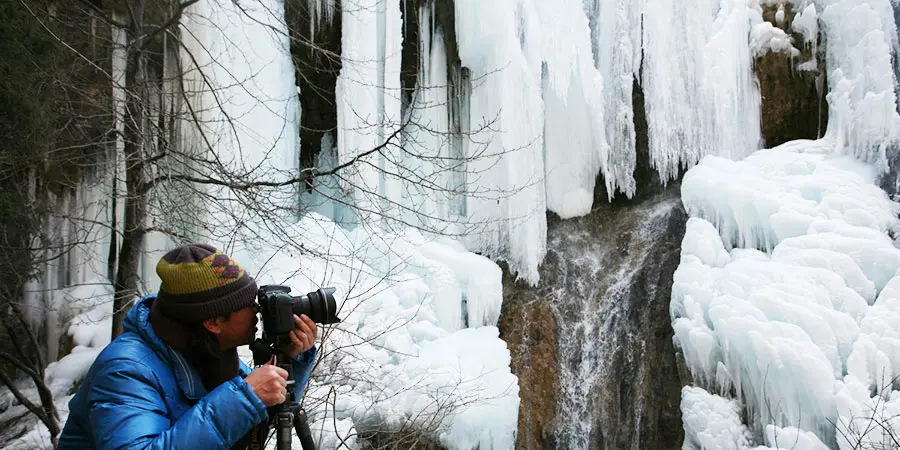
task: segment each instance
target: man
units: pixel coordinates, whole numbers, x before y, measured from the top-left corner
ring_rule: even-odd
[[[266,407],[283,403],[287,394],[287,371],[270,364],[251,371],[238,357],[236,347],[251,343],[255,337],[257,318],[256,294],[258,289],[254,280],[228,256],[208,245],[192,244],[176,248],[162,257],[155,269],[162,281],[158,294],[141,299],[128,313],[124,325],[125,332],[106,347],[95,361],[69,405],[70,413],[59,441],[58,450],[80,449],[244,449],[250,441],[253,428],[267,420]],[[296,383],[292,388],[298,400],[302,395],[315,359],[316,324],[306,316],[294,317],[296,328],[289,334],[293,344],[287,353],[292,359]]]

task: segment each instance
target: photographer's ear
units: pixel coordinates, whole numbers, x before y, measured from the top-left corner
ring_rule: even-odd
[[[221,334],[222,330],[222,325],[227,320],[223,317],[217,317],[215,318],[208,319],[203,322],[203,327],[210,332],[216,335]]]

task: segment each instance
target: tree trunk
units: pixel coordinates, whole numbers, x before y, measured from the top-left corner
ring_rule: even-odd
[[[124,319],[137,294],[138,271],[143,239],[145,232],[143,224],[146,214],[145,198],[141,195],[130,195],[126,198],[125,207],[125,218],[122,244],[119,254],[115,286],[114,313],[113,321],[112,338],[114,338],[122,333]],[[131,174],[137,170],[129,169],[127,177],[129,188],[133,185],[135,175]]]
[[[143,24],[137,22],[142,16],[143,2],[139,2],[136,13],[132,17],[126,52],[125,84],[128,89],[126,96],[124,122],[125,182],[126,187],[123,232],[114,285],[115,290],[112,335],[113,339],[123,332],[123,321],[137,295],[138,271],[147,214],[147,203],[145,190],[146,180],[144,169],[145,146],[149,143],[147,126],[149,98],[146,75],[147,55],[141,49],[139,41],[134,41],[134,36],[138,36]]]

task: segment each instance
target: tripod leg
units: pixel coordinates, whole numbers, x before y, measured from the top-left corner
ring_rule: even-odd
[[[316,445],[311,432],[305,411],[299,410],[294,416],[293,424],[303,450],[316,450]]]
[[[290,450],[292,438],[291,431],[292,414],[290,410],[285,411],[279,411],[275,417],[276,437],[276,450]]]

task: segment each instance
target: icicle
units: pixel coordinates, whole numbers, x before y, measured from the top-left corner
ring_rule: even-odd
[[[546,231],[543,144],[544,110],[541,98],[541,27],[532,5],[512,0],[488,2],[464,0],[456,2],[456,25],[459,55],[463,65],[471,70],[473,84],[470,107],[470,127],[474,132],[467,157],[470,195],[467,204],[468,221],[479,225],[479,229],[468,236],[466,244],[488,256],[509,261],[511,268],[533,285],[538,279],[538,266],[546,251]]]
[[[400,88],[401,38],[399,3],[379,0],[367,0],[358,3],[357,8],[342,10],[342,67],[336,87],[338,123],[339,161],[345,163],[361,156],[361,161],[348,169],[353,173],[344,178],[344,189],[352,194],[363,219],[379,220],[393,215],[391,211],[400,195],[398,174],[399,142],[393,142],[384,148],[384,152],[371,152],[384,144],[388,138],[397,139],[394,132],[399,128],[401,104]]]
[[[419,48],[421,53],[418,80],[411,107],[409,121],[404,137],[408,150],[403,162],[406,186],[402,189],[405,193],[404,203],[409,209],[405,214],[410,222],[423,225],[426,230],[440,231],[446,229],[447,223],[451,218],[450,205],[456,196],[452,178],[454,166],[463,162],[453,159],[450,150],[450,124],[448,67],[443,33],[435,28],[433,10],[429,7],[422,7],[419,11]]]
[[[715,154],[738,159],[759,148],[759,94],[753,75],[748,40],[749,26],[760,21],[758,6],[752,7],[745,1],[724,0],[720,11],[712,1],[679,2],[664,0],[647,9],[644,15],[643,67],[642,77],[647,115],[651,165],[658,170],[664,183],[675,178],[681,169],[692,166],[704,155]]]
[[[602,95],[607,140],[609,140],[609,159],[604,176],[607,181],[607,190],[610,200],[616,188],[630,198],[637,189],[633,176],[636,160],[636,134],[634,126],[633,95],[633,80],[639,76],[641,40],[640,31],[641,15],[645,5],[645,1],[621,2],[614,0],[598,0],[596,9],[592,13],[596,24],[592,33],[593,45],[596,49],[596,65],[602,74],[604,90]]]
[[[556,3],[534,2],[535,14],[543,20],[540,34],[536,38],[541,46],[544,109],[545,182],[547,193],[547,208],[565,218],[583,215],[589,212],[594,199],[594,184],[598,173],[602,173],[611,199],[617,186],[630,197],[634,191],[633,170],[634,166],[633,125],[630,126],[631,149],[617,149],[614,153],[607,141],[607,122],[604,118],[604,77],[595,66],[591,42],[591,28],[580,1],[562,1]],[[629,125],[615,131],[617,138],[623,130],[628,141]],[[631,118],[626,112],[623,116]]]
[[[318,28],[331,25],[333,22],[335,11],[335,2],[338,0],[308,0],[308,5],[310,16],[310,36],[314,36]]]

